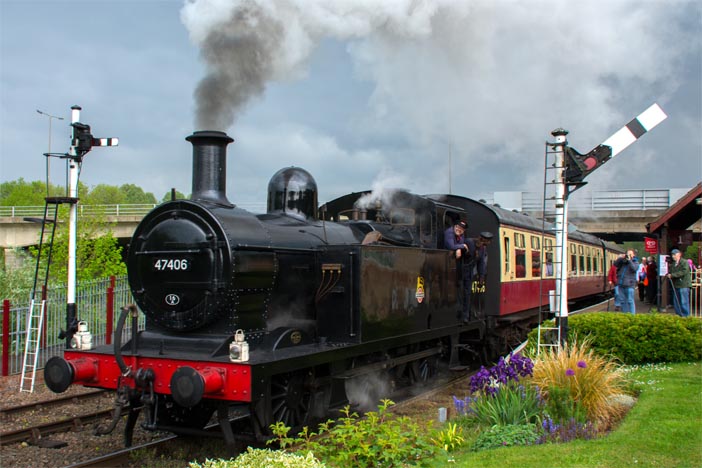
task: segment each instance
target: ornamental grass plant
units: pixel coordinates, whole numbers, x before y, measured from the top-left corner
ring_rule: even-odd
[[[589,340],[579,340],[574,340],[566,344],[559,350],[550,350],[543,352],[534,358],[534,365],[531,382],[546,392],[545,398],[549,400],[549,390],[553,398],[563,399],[562,391],[566,389],[575,404],[574,411],[579,405],[586,413],[586,419],[604,427],[608,426],[610,421],[619,417],[625,409],[616,403],[616,397],[621,394],[626,386],[626,378],[614,361],[598,355],[590,348]],[[556,407],[558,402],[552,402],[552,407]]]

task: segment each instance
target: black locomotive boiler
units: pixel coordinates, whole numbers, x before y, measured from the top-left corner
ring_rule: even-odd
[[[62,393],[72,384],[116,390],[120,404],[129,412],[124,436],[128,445],[139,413],[144,411],[144,428],[192,434],[202,429],[216,412],[228,443],[245,433],[261,440],[270,436],[269,426],[278,420],[296,429],[328,414],[330,409],[348,403],[361,405],[364,398],[373,406],[392,387],[418,384],[431,378],[443,364],[456,369],[488,360],[519,342],[539,317],[535,309],[508,312],[481,306],[480,294],[500,294],[501,273],[488,273],[488,291],[477,291],[476,318],[468,323],[459,322],[462,292],[462,266],[442,244],[444,231],[456,218],[489,220],[497,237],[503,232],[500,210],[478,202],[442,201],[440,196],[425,197],[398,190],[378,196],[369,192],[352,193],[318,207],[316,182],[306,170],[291,167],[280,170],[269,182],[266,214],[253,214],[230,203],[226,196],[226,146],[233,141],[223,132],[199,131],[186,138],[193,144],[193,178],[191,199],[166,202],[145,216],[135,231],[129,249],[127,264],[130,286],[136,305],[122,309],[113,346],[66,350],[63,357],[52,358],[45,367],[45,381],[51,390]],[[146,316],[146,328],[138,332],[133,324],[131,338],[123,344],[121,334],[130,316],[133,323],[139,310]],[[497,241],[488,247],[489,256],[501,263],[503,244]],[[233,413],[248,415],[246,426],[233,426],[228,422]],[[471,225],[469,233],[486,229]]]

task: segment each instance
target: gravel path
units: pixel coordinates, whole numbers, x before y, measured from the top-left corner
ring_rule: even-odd
[[[0,464],[3,468],[63,467],[123,448],[123,438],[124,418],[112,434],[104,436],[93,436],[93,424],[85,426],[79,432],[67,432],[49,435],[47,439],[54,441],[65,441],[68,445],[58,449],[42,448],[25,443],[3,446],[0,452]],[[110,391],[88,402],[79,404],[71,403],[13,416],[11,420],[2,422],[2,431],[7,432],[37,424],[76,416],[87,413],[97,408],[111,408],[114,394]],[[41,376],[37,375],[34,393],[19,392],[20,376],[0,377],[0,407],[10,407],[90,392],[92,388],[72,387],[64,394],[55,394],[38,381]],[[137,424],[134,434],[134,445],[159,438],[164,434],[143,431]],[[187,466],[187,462],[181,461],[178,466]]]

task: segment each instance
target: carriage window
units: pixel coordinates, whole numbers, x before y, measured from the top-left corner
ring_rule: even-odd
[[[545,277],[551,277],[554,275],[553,262],[553,254],[550,252],[545,252],[544,257],[544,265],[545,269],[544,274]],[[544,244],[545,244],[546,247],[546,241]]]
[[[511,271],[510,258],[511,255],[510,238],[506,236],[504,238],[504,269],[505,273],[509,273]]]
[[[591,274],[592,272],[592,251],[590,247],[588,247],[584,250],[586,250],[586,270],[587,274]]]
[[[520,278],[525,278],[527,271],[526,259],[527,261],[525,246],[525,235],[521,233],[514,233],[515,253],[515,277]]]
[[[595,250],[595,257],[593,260],[593,262],[594,271],[597,275],[600,271],[601,258],[601,251],[599,250]]]
[[[540,238],[534,235],[530,236],[531,252],[531,274],[533,278],[541,278],[541,261],[540,242]]]
[[[532,275],[535,279],[541,277],[541,252],[537,250],[537,251],[532,250],[531,254],[532,260]]]
[[[526,260],[526,250],[522,249],[515,249],[515,276],[518,278],[525,278],[527,269]]]
[[[577,275],[578,270],[577,255],[576,256],[577,249],[575,245],[571,243],[570,248],[570,256],[569,269],[570,275]]]
[[[545,251],[552,251],[553,249],[553,240],[551,239],[544,239],[544,247]]]

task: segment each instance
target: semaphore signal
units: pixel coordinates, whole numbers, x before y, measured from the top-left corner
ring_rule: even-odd
[[[569,194],[586,184],[584,178],[612,158],[617,155],[643,135],[665,120],[667,116],[657,103],[656,102],[588,153],[581,154],[569,146],[566,137],[569,131],[560,128],[551,132],[557,141],[545,143],[547,157],[545,171],[556,170],[554,181],[548,181],[546,175],[544,187],[544,214],[545,210],[547,185],[555,184],[555,220],[554,224],[555,238],[556,273],[555,290],[548,292],[554,299],[554,312],[557,323],[559,345],[565,343],[568,326],[568,311],[567,270],[568,260],[567,256],[568,234],[568,212],[567,205]],[[541,346],[541,319],[539,329],[539,342],[537,347]],[[550,154],[555,160],[551,165],[547,159]]]

